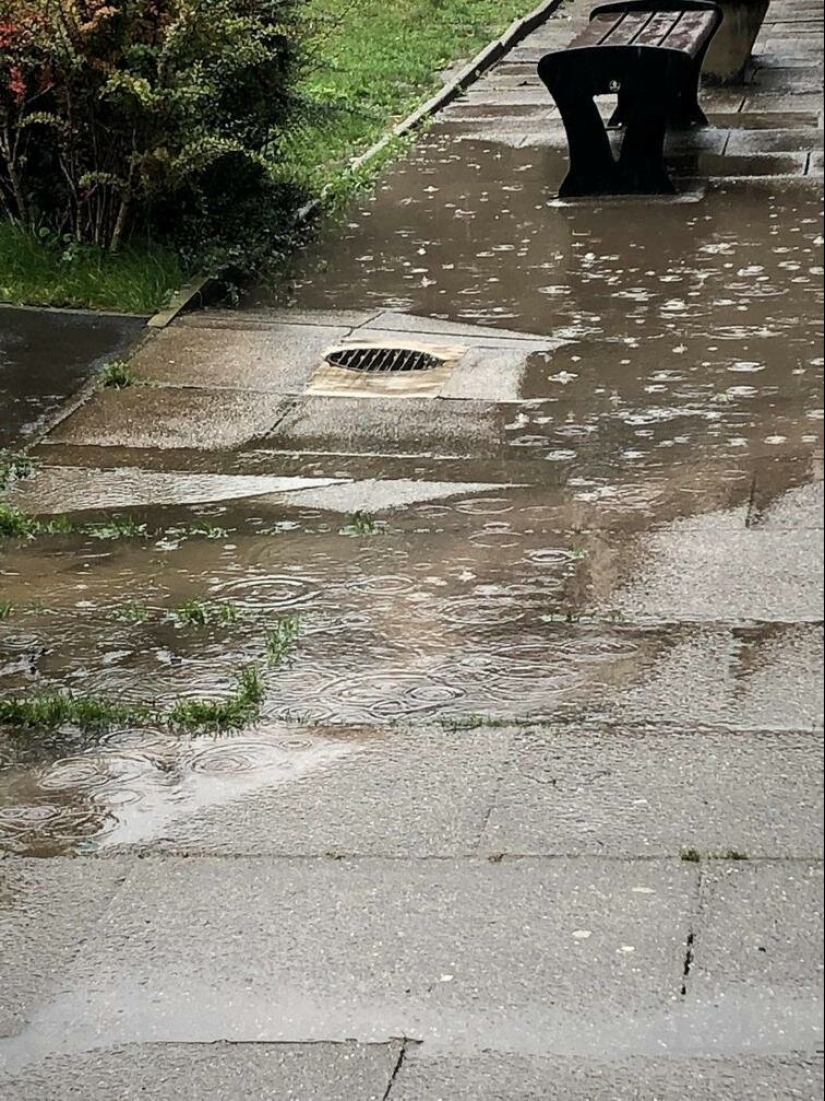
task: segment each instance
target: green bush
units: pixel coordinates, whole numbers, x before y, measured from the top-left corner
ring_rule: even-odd
[[[0,214],[41,234],[113,250],[138,227],[151,227],[168,236],[179,232],[192,251],[224,232],[231,239],[250,212],[278,199],[273,181],[282,131],[291,108],[291,91],[298,55],[301,0],[0,0]]]

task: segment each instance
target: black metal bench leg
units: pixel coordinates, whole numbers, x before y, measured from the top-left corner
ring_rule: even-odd
[[[648,194],[675,194],[675,188],[665,167],[664,146],[670,112],[666,103],[652,101],[650,96],[634,105],[629,112],[618,166],[623,192]]]
[[[686,129],[708,125],[708,119],[701,107],[699,101],[699,95],[703,57],[696,60],[694,71],[684,88],[677,111],[671,121],[672,127]]]
[[[569,171],[558,193],[561,198],[617,192],[618,170],[612,152],[608,135],[590,88],[582,85],[581,72],[576,73],[574,64],[564,54],[546,57],[539,68],[539,74],[553,97],[561,114],[568,140],[570,163]]]

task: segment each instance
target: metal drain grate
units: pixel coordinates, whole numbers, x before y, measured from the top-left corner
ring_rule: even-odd
[[[445,360],[428,352],[407,348],[354,347],[330,352],[326,357],[327,362],[333,366],[356,372],[374,374],[421,372],[433,370],[444,365]]]

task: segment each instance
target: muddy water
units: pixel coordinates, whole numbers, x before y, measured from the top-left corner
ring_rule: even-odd
[[[313,247],[288,292],[258,293],[254,305],[290,300],[303,309],[385,309],[554,337],[559,350],[529,355],[519,402],[497,409],[498,449],[482,459],[445,464],[289,453],[262,442],[231,458],[233,472],[364,480],[384,476],[485,483],[488,488],[378,510],[379,531],[355,537],[346,508],[314,508],[275,493],[218,505],[186,507],[132,510],[160,530],[205,511],[227,534],[211,539],[169,535],[107,543],[59,537],[0,549],[0,597],[15,609],[0,625],[0,692],[58,688],[166,707],[183,698],[225,696],[241,663],[263,661],[265,632],[283,615],[300,616],[301,645],[287,663],[268,672],[263,721],[246,734],[189,737],[162,731],[121,730],[98,736],[0,733],[0,848],[38,854],[169,839],[179,823],[208,808],[253,798],[261,789],[306,782],[401,722],[472,723],[478,718],[697,723],[808,727],[817,720],[812,669],[822,633],[814,619],[818,580],[807,567],[763,566],[782,546],[766,543],[756,559],[762,592],[739,589],[743,534],[811,528],[821,489],[822,375],[820,198],[804,188],[739,185],[712,191],[696,203],[629,202],[559,206],[551,200],[563,167],[559,153],[434,137],[398,168],[338,235]],[[233,605],[235,622],[199,629],[177,625],[173,609],[192,599]],[[129,605],[142,608],[141,622],[128,622]]]
[[[18,445],[52,413],[98,364],[121,354],[136,337],[143,325],[142,319],[120,318],[0,307],[0,449]]]

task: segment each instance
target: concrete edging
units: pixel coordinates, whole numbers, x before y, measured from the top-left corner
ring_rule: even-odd
[[[455,100],[484,75],[521,41],[535,30],[563,4],[566,0],[542,0],[538,7],[522,18],[513,22],[502,36],[492,41],[434,95],[405,118],[362,154],[351,161],[346,170],[349,174],[359,171],[376,158],[395,141],[412,133]],[[211,297],[221,280],[213,276],[203,276],[182,287],[174,296],[169,306],[149,319],[147,328],[162,329],[168,326],[181,314],[190,310]],[[322,197],[316,197],[299,209],[294,223],[298,227],[306,224],[322,205]]]

